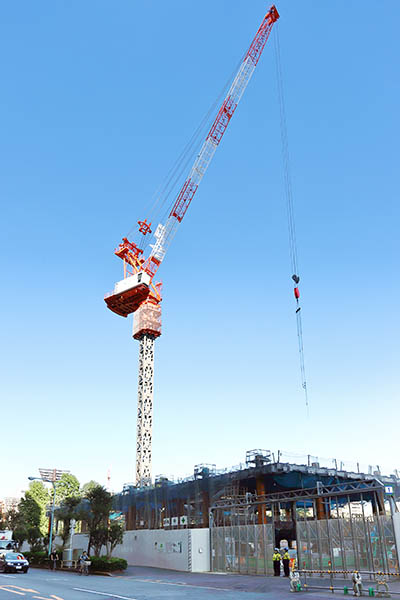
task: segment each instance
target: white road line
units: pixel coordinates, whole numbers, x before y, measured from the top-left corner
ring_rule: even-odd
[[[0,574],[1,577],[10,578],[16,578],[16,576],[14,575]]]
[[[136,600],[135,598],[122,596],[113,594],[96,591],[87,589],[79,588],[72,588],[73,590],[87,592],[85,593],[90,593],[99,595],[108,596],[108,598],[116,598],[122,600]]]
[[[176,582],[170,582],[158,580],[138,579],[134,577],[133,579],[139,582],[149,583],[163,585],[172,585],[182,587],[190,587],[200,589],[209,589],[219,591],[232,591],[232,589],[223,588],[207,586],[196,585],[183,582],[184,583]]]

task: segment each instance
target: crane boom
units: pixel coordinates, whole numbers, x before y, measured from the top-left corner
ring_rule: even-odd
[[[264,18],[241,64],[238,72],[225,98],[188,176],[183,185],[173,206],[165,225],[160,224],[155,231],[156,242],[152,247],[152,251],[143,265],[143,269],[153,278],[164,257],[168,247],[192,200],[221,140],[249,82],[261,55],[270,34],[273,25],[279,17],[276,7],[272,6]]]
[[[148,299],[157,304],[161,301],[160,289],[153,283],[153,279],[164,258],[169,245],[185,215],[192,200],[223,136],[257,65],[274,24],[279,18],[279,14],[274,4],[266,14],[240,65],[239,69],[197,156],[193,165],[170,211],[165,224],[160,223],[154,233],[155,243],[150,245],[151,251],[146,259],[141,244],[137,245],[125,238],[114,253],[124,260],[125,280],[117,283],[113,292],[105,297],[106,305],[114,312],[125,317],[136,310]],[[139,231],[143,236],[151,233],[151,223],[145,221],[138,221]],[[126,268],[128,264],[134,276],[126,278]]]
[[[143,271],[149,275],[152,280],[163,260],[166,252],[208,168],[219,144],[253,74],[272,29],[273,24],[279,19],[279,14],[275,6],[271,6],[264,18],[240,65],[239,70],[226,96],[196,159],[173,205],[165,224],[160,223],[154,233],[155,243],[150,245],[151,249],[149,256],[145,259],[137,245],[124,238],[115,253],[133,268],[134,274]],[[150,225],[146,220],[138,222],[140,231],[144,236],[151,232]],[[133,312],[129,307],[128,312]]]

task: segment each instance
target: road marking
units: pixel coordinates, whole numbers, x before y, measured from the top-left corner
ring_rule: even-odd
[[[1,577],[10,578],[16,578],[16,576],[14,575],[0,574]]]
[[[134,577],[135,581],[163,585],[171,585],[183,587],[183,586],[201,589],[209,589],[219,591],[233,591],[231,590],[232,589],[207,586],[203,586],[185,583],[183,582],[168,582],[159,580],[139,579],[135,578]]]
[[[25,593],[20,592],[13,590],[10,589],[3,586],[0,586],[0,590],[3,590],[12,593],[25,596]]]
[[[113,594],[96,591],[87,589],[79,588],[73,588],[73,590],[86,592],[89,593],[107,596],[110,598],[116,598],[122,600],[136,600],[135,598],[122,596]]]
[[[6,586],[10,588],[14,588],[18,590],[20,590],[24,592],[36,593],[40,593],[38,591],[33,589],[25,588],[22,587],[9,584],[6,584]]]
[[[59,600],[63,600],[63,599],[57,596],[53,595],[49,596],[51,597],[34,596],[32,597],[40,600],[53,600],[51,599]]]

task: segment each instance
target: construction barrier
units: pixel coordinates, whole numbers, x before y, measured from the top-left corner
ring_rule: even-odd
[[[400,595],[400,591],[394,591],[389,589],[389,577],[400,577],[400,573],[396,572],[355,571],[341,570],[306,570],[293,570],[290,574],[290,592],[297,592],[306,591],[310,589],[317,589],[332,592],[341,592],[346,596],[351,588],[354,596],[362,596],[367,590],[363,589],[362,580],[363,575],[369,576],[373,581],[376,587],[368,586],[368,597],[390,597],[393,595]],[[312,577],[313,575],[328,576],[330,585],[328,586],[317,585],[313,583],[307,583],[307,576]],[[340,587],[334,585],[334,577],[338,575],[351,576],[352,586],[345,585]]]
[[[332,575],[339,574],[348,574],[352,575],[354,572],[359,573],[362,575],[369,575],[378,576],[376,575],[382,576],[395,577],[400,578],[400,572],[395,572],[373,571],[367,571],[361,570],[357,571],[351,570],[322,570],[300,569],[296,570],[301,574],[334,574]]]

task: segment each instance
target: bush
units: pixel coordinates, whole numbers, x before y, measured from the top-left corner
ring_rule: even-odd
[[[43,551],[28,551],[23,553],[23,554],[30,564],[35,565],[44,565],[48,563],[48,557],[47,552]]]
[[[99,571],[108,572],[120,570],[124,570],[128,567],[126,559],[116,557],[108,558],[105,556],[98,557],[92,556],[94,557],[90,557],[91,562],[90,571]]]

